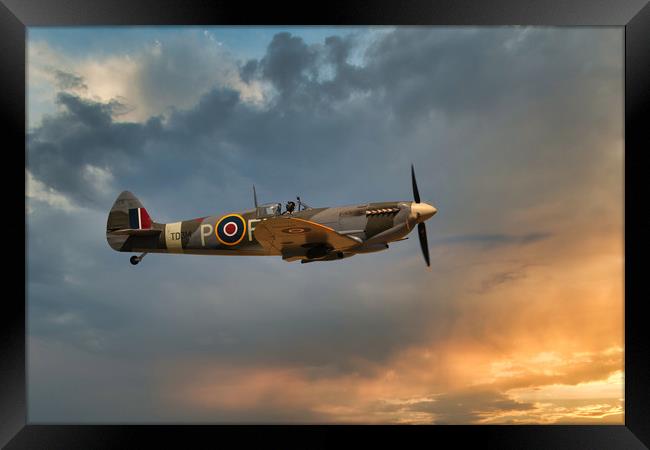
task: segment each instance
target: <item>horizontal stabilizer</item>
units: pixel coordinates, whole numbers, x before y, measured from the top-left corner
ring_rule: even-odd
[[[120,230],[110,231],[108,232],[114,235],[121,235],[142,236],[151,236],[160,234],[162,230],[158,229],[118,229]]]

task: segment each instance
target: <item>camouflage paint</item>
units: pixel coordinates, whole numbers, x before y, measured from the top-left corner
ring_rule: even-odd
[[[113,249],[121,252],[176,253],[214,255],[280,255],[286,260],[322,261],[340,259],[359,253],[366,253],[388,249],[388,242],[402,239],[414,228],[418,219],[411,214],[411,201],[379,202],[328,208],[313,208],[286,214],[262,217],[257,213],[261,208],[164,224],[153,221],[143,221],[148,228],[130,229],[129,209],[142,208],[147,213],[140,201],[130,192],[124,191],[119,195],[109,213],[107,224],[107,241]],[[257,241],[255,229],[261,221],[282,219],[287,217],[301,219],[300,225],[287,228],[274,242],[282,248],[278,249],[267,242],[263,244]],[[320,242],[313,242],[315,233],[338,233],[360,242],[354,246],[342,249],[328,247],[324,256],[309,258],[306,254],[315,255],[326,251],[318,248]],[[292,234],[312,233],[308,244],[297,246],[292,239]],[[240,218],[245,225],[242,235]],[[233,233],[234,238],[228,237],[228,233]],[[228,225],[229,220],[236,223]],[[222,233],[220,239],[218,229]]]

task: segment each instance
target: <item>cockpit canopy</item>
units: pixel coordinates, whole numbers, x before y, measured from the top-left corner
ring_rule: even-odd
[[[267,203],[256,207],[256,214],[257,218],[266,218],[286,214],[290,214],[295,210],[290,207],[288,205],[283,213],[282,203]],[[307,205],[303,203],[298,199],[298,205],[291,201],[287,203],[293,203],[293,207],[297,207],[295,211],[300,211],[313,209]]]
[[[268,204],[259,205],[257,208],[257,217],[259,218],[276,216],[281,214],[281,207],[282,209],[281,203],[266,203]]]

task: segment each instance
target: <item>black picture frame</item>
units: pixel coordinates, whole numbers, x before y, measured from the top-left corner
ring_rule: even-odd
[[[345,441],[351,433],[363,433],[364,438],[383,442],[393,439],[425,439],[431,446],[450,438],[456,443],[474,442],[499,448],[550,448],[629,449],[650,447],[650,350],[645,329],[644,301],[650,297],[643,273],[643,258],[648,252],[648,215],[643,208],[643,154],[649,141],[642,120],[650,108],[650,4],[645,0],[592,1],[534,0],[495,0],[480,3],[466,0],[361,1],[292,4],[272,2],[246,3],[242,2],[163,0],[59,0],[0,0],[0,63],[1,118],[4,125],[5,159],[25,148],[26,26],[103,25],[284,25],[504,25],[621,26],[625,32],[625,407],[625,425],[583,426],[579,425],[509,426],[299,426],[214,426],[116,425],[112,426],[50,425],[31,425],[26,423],[25,288],[18,275],[5,277],[0,348],[0,443],[8,448],[99,448],[134,447],[143,443],[156,446],[173,444],[214,446],[225,443],[225,438],[235,438],[242,444],[287,446],[331,446]],[[22,243],[13,223],[8,222],[11,232],[4,238],[17,248],[5,256],[8,269],[20,270],[15,262]],[[5,214],[14,214],[25,206],[16,187],[5,187],[4,194],[11,192],[11,204],[5,203]],[[25,171],[14,162],[3,178],[10,173],[24,180]],[[8,281],[19,286],[14,295],[5,287]]]

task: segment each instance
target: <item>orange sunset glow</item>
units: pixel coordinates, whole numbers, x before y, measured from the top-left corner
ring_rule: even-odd
[[[444,283],[456,293],[454,307],[461,311],[446,327],[444,340],[431,328],[432,341],[402,349],[385,362],[375,363],[359,358],[353,362],[354,372],[341,375],[320,367],[282,366],[223,367],[206,360],[186,361],[191,371],[170,368],[172,384],[182,386],[180,390],[168,394],[169,401],[198,409],[229,409],[235,418],[262,406],[278,411],[282,422],[282,411],[307,410],[319,418],[315,421],[354,423],[584,423],[623,423],[623,273],[622,240],[619,232],[595,233],[587,238],[569,232],[552,240],[510,250],[435,249],[432,256],[446,260]],[[397,276],[385,273],[402,302],[419,290],[442,290],[433,286],[438,280],[419,286],[401,287]],[[461,262],[473,260],[473,270],[468,272]],[[535,263],[516,262],[529,259]]]

